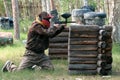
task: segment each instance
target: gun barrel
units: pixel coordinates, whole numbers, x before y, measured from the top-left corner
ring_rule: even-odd
[[[59,22],[55,22],[55,24],[62,24],[71,23],[75,23],[75,21],[66,21],[68,22],[64,21],[57,21]]]

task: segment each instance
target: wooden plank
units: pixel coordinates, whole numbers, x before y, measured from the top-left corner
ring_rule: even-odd
[[[67,55],[63,55],[59,54],[60,55],[49,55],[50,59],[67,59],[69,57]]]
[[[61,33],[56,36],[60,37],[68,37],[69,32],[61,32]]]
[[[70,43],[68,44],[73,45],[97,45],[98,42],[96,41],[70,41]]]
[[[73,57],[69,57],[68,59],[68,63],[71,64],[96,64],[97,62],[97,58],[79,58]]]
[[[68,43],[49,43],[49,49],[52,48],[68,48]]]
[[[112,64],[107,64],[105,68],[105,70],[112,70]]]
[[[97,65],[103,68],[108,64],[104,61],[106,60],[98,60],[97,63]]]
[[[97,70],[98,74],[101,75],[108,75],[108,70],[107,72],[104,68],[98,67]]]
[[[98,40],[97,38],[69,38],[68,41],[69,45],[93,45],[97,44]]]
[[[97,69],[97,65],[95,64],[69,64],[68,67],[69,65],[69,70],[93,70]]]
[[[11,32],[0,32],[0,46],[3,46],[9,44],[13,44],[13,37]]]
[[[62,31],[65,32],[69,32],[69,27],[67,27]]]
[[[82,74],[87,75],[96,75],[97,73],[97,71],[95,70],[69,70],[69,72],[68,70],[69,74],[73,75],[77,75],[81,74],[84,75]]]
[[[104,29],[107,31],[112,32],[113,28],[112,26],[106,25],[105,24]]]
[[[98,54],[97,58],[100,60],[105,60],[107,57],[107,55],[105,54]]]
[[[87,41],[85,42],[90,41],[96,41],[94,42],[100,41],[96,38],[69,38],[70,43],[71,42],[76,41],[80,41],[82,42]]]
[[[96,25],[71,25],[69,29],[69,32],[73,32],[86,31],[92,31],[90,32],[95,31],[99,31],[100,29],[100,27]]]
[[[68,52],[68,56],[71,57],[86,58],[93,58],[97,57],[98,53],[97,51],[85,51],[81,50],[77,51],[75,50],[71,50]]]
[[[53,37],[55,38],[50,38],[49,42],[50,40],[50,43],[61,43],[68,42],[68,37]]]
[[[99,41],[98,43],[98,47],[103,49],[106,48],[107,44],[105,41]]]
[[[86,50],[93,51],[97,50],[98,46],[96,45],[69,45],[68,48],[68,50],[85,50],[88,51]]]
[[[112,56],[107,56],[106,60],[107,64],[112,64],[113,60]]]
[[[61,48],[50,48],[48,53],[51,54],[68,54],[68,49],[66,48],[67,49]]]
[[[81,31],[79,32],[70,32],[70,36],[69,34],[70,38],[97,38],[98,34],[98,32],[93,32],[85,31]]]

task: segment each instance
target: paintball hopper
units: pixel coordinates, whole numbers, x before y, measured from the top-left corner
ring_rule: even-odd
[[[70,13],[65,13],[61,15],[62,17],[66,19],[72,16],[71,15]]]

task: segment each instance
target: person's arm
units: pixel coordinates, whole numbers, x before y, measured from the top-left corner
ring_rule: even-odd
[[[55,37],[57,35],[61,32],[62,32],[63,28],[64,30],[65,25],[58,25],[57,27],[53,27],[48,30],[48,29],[41,28],[43,27],[41,25],[37,25],[34,27],[34,31],[41,35],[47,36],[51,38]]]

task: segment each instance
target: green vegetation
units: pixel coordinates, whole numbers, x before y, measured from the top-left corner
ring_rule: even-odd
[[[52,61],[55,67],[55,70],[53,71],[41,71],[43,70],[30,71],[26,70],[18,72],[6,73],[0,72],[0,80],[81,80],[79,79],[86,80],[118,80],[120,79],[119,75],[120,77],[120,66],[119,68],[120,64],[119,56],[120,48],[120,44],[115,43],[114,45],[113,43],[113,51],[112,49],[113,57],[113,73],[112,75],[108,77],[104,77],[97,75],[93,75],[89,76],[85,75],[69,75],[68,70],[68,64],[67,60],[54,60]],[[1,47],[0,45],[0,69],[1,69],[3,65],[7,60],[11,60],[12,61],[17,65],[19,65],[19,64],[21,60],[25,50],[25,46],[22,42],[22,40],[26,39],[26,33],[22,32],[21,33],[21,39],[18,41],[14,41],[14,44],[12,45],[5,46]],[[23,20],[20,24],[21,27],[28,26],[32,23],[28,22],[27,21],[27,25]],[[13,34],[13,30],[0,30],[1,31],[8,32],[12,32]],[[47,54],[47,51],[46,52]]]

